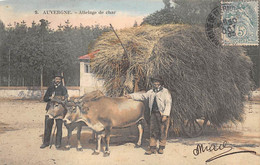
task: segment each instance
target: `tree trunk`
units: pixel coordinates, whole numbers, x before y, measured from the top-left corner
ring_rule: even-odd
[[[41,67],[41,77],[40,75],[41,83],[41,97],[43,100],[44,95],[43,86],[43,67]]]
[[[9,63],[8,68],[9,66],[8,71],[8,87],[10,87],[10,48],[9,50]]]
[[[61,74],[62,78],[63,76],[62,80],[63,86],[65,86],[64,73],[63,71]]]

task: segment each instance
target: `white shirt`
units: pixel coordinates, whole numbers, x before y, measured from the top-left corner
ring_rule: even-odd
[[[156,95],[156,99],[159,111],[160,111],[161,115],[168,116],[170,116],[171,109],[172,103],[172,98],[170,92],[165,88],[162,89],[162,90],[158,92],[154,92],[152,89],[150,90],[145,93],[136,93],[130,94],[131,98],[135,100],[142,101],[148,99],[149,99],[149,102],[150,114],[152,110],[153,100],[154,102],[154,98]]]

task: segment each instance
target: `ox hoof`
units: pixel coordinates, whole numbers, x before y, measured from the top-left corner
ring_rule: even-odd
[[[94,151],[92,154],[93,155],[99,155],[99,152]]]
[[[137,144],[136,143],[135,148],[140,148],[142,146]]]
[[[91,139],[90,138],[89,143],[93,143],[92,144],[97,142],[93,139]]]
[[[71,146],[67,145],[66,147],[65,145],[65,150],[70,150]]]
[[[110,152],[105,152],[103,156],[106,157],[110,156]]]
[[[81,147],[76,149],[78,150],[76,151],[83,151],[83,148]]]

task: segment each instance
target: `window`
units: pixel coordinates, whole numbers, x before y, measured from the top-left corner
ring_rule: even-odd
[[[87,63],[83,66],[85,66],[85,73],[90,73],[90,65],[91,64]]]

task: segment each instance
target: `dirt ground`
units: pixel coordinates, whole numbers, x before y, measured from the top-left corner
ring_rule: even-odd
[[[83,152],[76,151],[76,131],[73,132],[72,141],[72,148],[68,151],[64,149],[67,131],[63,125],[63,131],[62,148],[58,151],[54,146],[51,148],[39,149],[42,142],[43,131],[44,127],[45,103],[40,101],[20,100],[1,100],[0,102],[0,165],[29,165],[33,164],[46,165],[59,164],[72,165],[76,164],[79,165],[84,164],[91,165],[95,164],[99,165],[103,164],[120,165],[156,165],[160,164],[167,165],[188,165],[201,164],[224,165],[231,164],[237,165],[241,164],[260,165],[260,101],[255,101],[251,103],[252,108],[249,108],[249,102],[245,106],[245,111],[244,122],[236,125],[232,124],[227,124],[222,128],[206,130],[203,136],[196,138],[191,138],[179,137],[171,135],[168,139],[164,155],[157,154],[148,156],[143,154],[148,147],[148,134],[146,129],[145,133],[145,137],[143,141],[143,147],[139,148],[134,147],[137,140],[137,128],[133,126],[129,128],[118,130],[113,130],[111,140],[111,155],[108,157],[103,157],[103,154],[97,155],[91,155],[96,145],[88,143],[92,133],[86,127],[82,132],[82,136],[81,140],[83,145]],[[198,144],[202,144],[205,149],[206,146],[210,147],[214,143],[217,147],[225,141],[227,142],[227,146],[216,151],[208,152],[210,151],[201,152],[196,157],[193,153]],[[228,153],[242,151],[254,151],[257,153],[245,153],[231,154],[206,163],[205,161],[212,157],[229,150],[232,146],[232,150]]]

